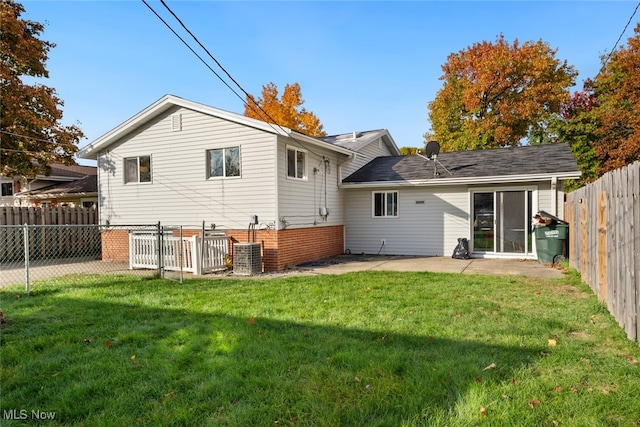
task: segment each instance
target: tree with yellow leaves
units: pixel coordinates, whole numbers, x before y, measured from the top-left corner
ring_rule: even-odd
[[[251,95],[247,96],[244,115],[253,118],[285,127],[309,136],[318,137],[327,136],[319,119],[311,112],[299,107],[304,103],[298,83],[291,84],[286,84],[281,99],[278,98],[279,93],[275,84],[272,82],[263,86],[261,97],[257,100]]]

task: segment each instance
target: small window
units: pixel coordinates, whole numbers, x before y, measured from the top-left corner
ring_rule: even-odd
[[[139,156],[141,157],[125,158],[125,183],[138,183],[151,182],[151,160],[150,156]]]
[[[207,178],[220,177],[239,177],[241,172],[240,165],[240,147],[228,147],[230,148],[215,149],[207,151]]]
[[[1,196],[12,196],[14,193],[13,184],[12,182],[8,182],[6,183],[1,183]]]
[[[392,191],[390,192],[373,192],[373,217],[398,217],[398,191]]]
[[[287,176],[292,178],[305,179],[307,178],[306,165],[306,159],[307,153],[303,151],[296,148],[287,148]]]

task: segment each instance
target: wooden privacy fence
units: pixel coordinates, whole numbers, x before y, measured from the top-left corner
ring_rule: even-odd
[[[595,182],[568,194],[565,206],[565,219],[570,223],[569,245],[570,265],[581,273],[583,281],[588,284],[601,301],[605,302],[609,310],[630,339],[640,343],[640,322],[637,317],[640,306],[640,209],[639,203],[640,189],[640,161],[631,165],[608,173]]]
[[[229,254],[229,246],[230,238],[226,236],[206,236],[203,241],[200,236],[183,237],[164,234],[152,233],[137,234],[132,232],[129,236],[129,264],[131,269],[138,268],[157,269],[159,257],[162,261],[162,268],[166,270],[191,272],[195,275],[199,275],[228,268],[227,261]]]
[[[32,207],[0,207],[0,225],[93,225],[98,224],[98,214],[97,210],[93,208],[71,207],[61,207],[42,207],[38,208]]]

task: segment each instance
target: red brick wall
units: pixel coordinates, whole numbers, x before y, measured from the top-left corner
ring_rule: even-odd
[[[279,271],[298,264],[314,260],[342,254],[344,249],[344,226],[327,226],[323,227],[300,228],[281,230],[256,230],[255,241],[262,243],[262,250],[263,266],[265,271]],[[238,242],[249,242],[253,235],[248,236],[246,230],[228,230],[227,235]]]
[[[255,230],[255,241],[262,243],[262,258],[264,271],[279,271],[298,264],[314,260],[342,254],[344,243],[344,226],[327,226],[323,227],[298,228],[283,230]],[[129,261],[129,230],[107,230],[102,233],[102,259],[114,261]],[[253,234],[247,234],[247,230],[227,230],[227,235],[232,238],[232,242],[247,242],[251,241]],[[190,230],[184,229],[183,237],[200,234],[200,230]],[[233,253],[231,244],[229,253]]]
[[[102,248],[102,261],[112,261],[129,262],[129,231],[122,229],[116,229],[114,230],[106,230],[101,232]]]

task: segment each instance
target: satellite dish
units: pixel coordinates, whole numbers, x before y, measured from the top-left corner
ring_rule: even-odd
[[[434,141],[429,141],[431,142],[428,142],[425,148],[427,158],[430,159],[436,158],[439,153],[440,147],[438,142]]]
[[[426,144],[425,150],[427,159],[434,161],[434,179],[441,174],[437,170],[437,163],[446,171],[451,175],[451,172],[439,161],[438,161],[437,157],[439,153],[440,147],[439,143],[435,141],[431,141]]]

